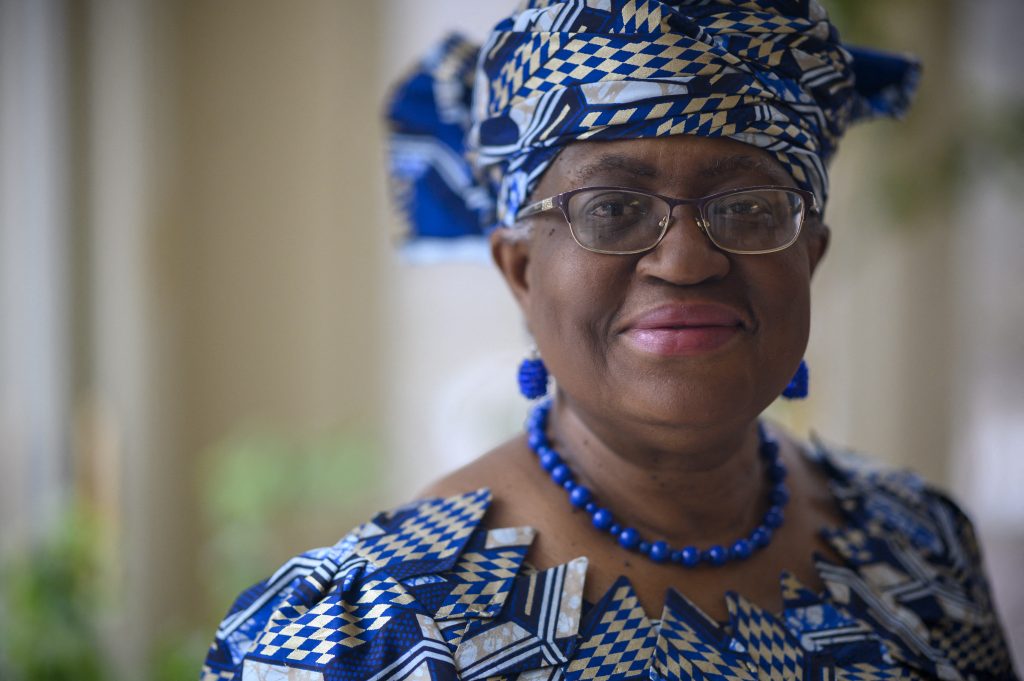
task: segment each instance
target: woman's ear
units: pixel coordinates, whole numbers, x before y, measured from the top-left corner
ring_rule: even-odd
[[[818,222],[812,226],[813,232],[808,252],[810,261],[810,272],[812,276],[823,258],[827,252],[830,242],[830,228],[818,217]]]
[[[528,235],[512,234],[510,228],[500,227],[491,232],[490,241],[492,258],[505,280],[521,309],[525,310],[529,296],[528,268],[530,257],[530,239]]]

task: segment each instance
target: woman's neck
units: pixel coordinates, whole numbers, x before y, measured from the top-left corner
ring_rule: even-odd
[[[765,509],[768,484],[758,451],[759,441],[755,420],[723,430],[638,425],[633,431],[617,422],[614,432],[560,393],[553,409],[548,432],[554,445],[573,470],[578,481],[593,491],[599,505],[609,509],[620,523],[635,527],[645,536],[667,540],[671,545],[708,544],[730,541],[756,527]]]

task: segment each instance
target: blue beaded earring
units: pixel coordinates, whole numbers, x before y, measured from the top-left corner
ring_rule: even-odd
[[[520,392],[526,398],[532,400],[546,395],[548,386],[548,372],[535,347],[531,352],[530,356],[524,359],[519,366],[517,378]]]
[[[807,397],[809,388],[809,376],[808,367],[805,361],[801,360],[798,369],[790,382],[782,392],[783,397],[789,399],[803,399]]]

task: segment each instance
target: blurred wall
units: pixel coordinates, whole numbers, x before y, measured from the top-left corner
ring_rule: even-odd
[[[205,562],[202,496],[211,448],[246,424],[295,436],[341,430],[372,441],[379,438],[381,399],[382,256],[388,239],[378,225],[383,152],[379,142],[378,77],[367,55],[376,50],[376,5],[362,4],[356,21],[346,3],[249,1],[128,2],[96,0],[74,15],[82,30],[80,77],[90,85],[81,95],[88,142],[78,179],[86,187],[79,218],[90,236],[80,266],[87,271],[89,313],[81,328],[89,348],[80,385],[84,471],[93,471],[92,492],[118,529],[115,541],[119,603],[107,630],[128,676],[142,668],[153,643],[197,620],[211,622],[203,574],[218,568]],[[315,518],[278,541],[273,562],[317,543],[331,542],[361,517]],[[212,611],[222,611],[231,596],[224,593]]]

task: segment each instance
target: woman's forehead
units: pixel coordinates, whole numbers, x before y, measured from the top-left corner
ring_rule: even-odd
[[[607,181],[611,178],[655,182],[659,180],[685,181],[699,179],[705,182],[725,180],[738,175],[755,178],[764,183],[796,186],[792,178],[772,156],[762,149],[734,140],[686,135],[607,141],[588,141],[572,143],[562,150],[541,182],[541,186],[555,184],[559,185],[584,186],[598,180]]]

